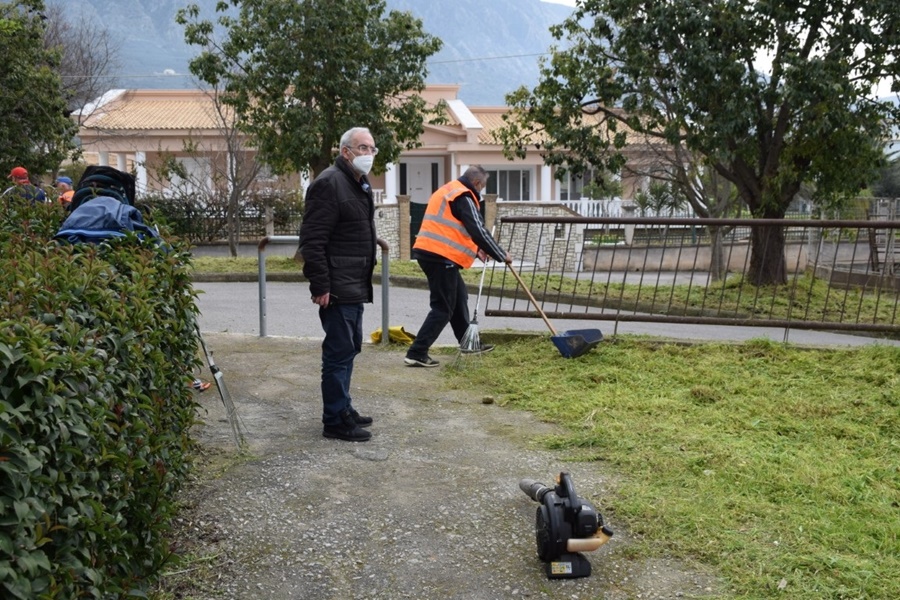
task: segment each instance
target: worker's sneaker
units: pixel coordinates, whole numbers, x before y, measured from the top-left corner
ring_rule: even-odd
[[[356,424],[361,427],[366,427],[370,426],[373,422],[373,418],[368,416],[363,416],[359,414],[356,410],[351,407],[349,410],[350,415]]]
[[[344,441],[361,442],[368,441],[371,437],[371,433],[360,427],[356,422],[349,409],[341,412],[341,423],[334,425],[326,425],[323,429],[323,436],[327,438],[339,439]]]
[[[483,354],[491,352],[496,346],[489,344],[482,344],[475,348],[461,348],[460,352],[467,354]]]
[[[423,358],[418,358],[406,356],[404,359],[405,364],[409,366],[418,367],[424,367],[428,368],[435,367],[439,366],[439,362],[427,356]]]

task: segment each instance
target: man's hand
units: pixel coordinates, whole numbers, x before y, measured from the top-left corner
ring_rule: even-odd
[[[485,251],[481,249],[477,249],[477,258],[481,261],[485,263],[487,259],[487,255]]]
[[[319,296],[312,296],[311,298],[313,303],[321,307],[327,307],[330,302],[330,293],[326,293]]]
[[[512,258],[508,251],[505,257],[504,262],[507,264],[511,264],[513,259]]]

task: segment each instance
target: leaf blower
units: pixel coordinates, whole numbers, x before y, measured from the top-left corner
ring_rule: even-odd
[[[602,516],[591,503],[577,496],[571,477],[567,472],[561,472],[556,487],[552,488],[531,479],[524,479],[519,482],[520,490],[540,504],[536,512],[535,526],[538,557],[546,564],[547,578],[552,579],[586,577],[591,574],[591,564],[581,552],[593,551],[608,542],[614,533],[604,525]]]

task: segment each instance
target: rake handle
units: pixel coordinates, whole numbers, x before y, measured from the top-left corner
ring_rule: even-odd
[[[509,262],[507,263],[507,267],[525,292],[534,306],[553,335],[557,336],[558,334],[556,330],[550,322],[538,303],[530,290],[524,283],[519,275]]]

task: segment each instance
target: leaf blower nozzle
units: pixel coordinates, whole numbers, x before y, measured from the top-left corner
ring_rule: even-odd
[[[533,500],[540,503],[548,492],[552,492],[554,488],[548,487],[541,483],[531,479],[522,479],[519,483],[520,489]]]
[[[550,487],[531,479],[522,479],[519,483],[520,489],[533,500],[540,504],[536,512],[535,527],[538,557],[546,563],[547,578],[572,578],[589,576],[591,572],[590,562],[579,552],[595,550],[610,540],[613,532],[604,526],[602,516],[591,503],[577,496],[571,477],[567,472],[561,472],[556,487]]]

